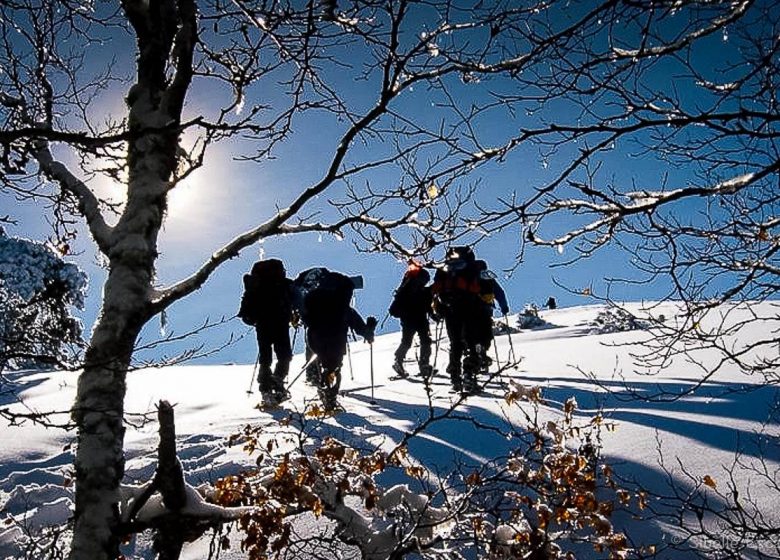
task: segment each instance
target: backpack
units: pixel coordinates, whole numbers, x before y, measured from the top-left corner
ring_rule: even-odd
[[[350,277],[340,273],[331,271],[322,267],[316,267],[300,273],[293,283],[296,289],[297,303],[298,308],[305,323],[310,326],[342,319],[346,316],[355,287],[362,287],[362,277]]]
[[[448,252],[448,257],[445,261],[444,266],[437,271],[434,283],[433,290],[442,304],[451,307],[479,299],[482,289],[480,273],[481,269],[480,261],[476,261],[473,251],[468,247],[453,247]]]
[[[245,324],[256,325],[263,317],[276,318],[288,318],[291,311],[291,305],[288,282],[282,261],[278,259],[267,259],[254,264],[249,274],[245,274],[243,278],[244,290],[241,300],[238,316]]]
[[[399,286],[396,290],[393,300],[388,311],[391,316],[398,318],[408,314],[410,310],[421,300],[421,294],[425,289],[430,277],[428,271],[415,263],[412,263],[407,270]]]

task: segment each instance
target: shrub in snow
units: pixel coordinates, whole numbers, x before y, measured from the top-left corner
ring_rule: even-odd
[[[534,304],[527,304],[523,310],[518,316],[517,323],[518,328],[523,329],[531,329],[543,327],[550,325],[546,321],[539,316],[539,308]]]
[[[647,328],[646,323],[640,320],[628,311],[624,309],[616,307],[607,307],[601,311],[591,323],[597,333],[602,334],[644,329]]]
[[[62,362],[73,349],[81,343],[82,325],[70,312],[72,307],[83,308],[87,277],[76,265],[65,262],[44,244],[22,239],[8,237],[0,227],[0,371],[8,367],[15,369]]]
[[[611,513],[632,503],[633,497],[619,487],[609,467],[600,461],[601,431],[615,428],[599,414],[590,419],[579,416],[575,399],[567,399],[559,417],[545,421],[539,418],[539,407],[544,403],[541,387],[524,387],[512,381],[504,400],[520,421],[509,425],[509,440],[517,443],[507,454],[472,465],[461,464],[449,474],[417,460],[403,443],[390,450],[367,448],[364,439],[353,444],[330,437],[318,438],[307,417],[321,423],[323,411],[313,404],[304,415],[289,418],[285,428],[294,433],[268,434],[266,426],[248,427],[230,439],[256,457],[257,468],[218,480],[211,500],[225,507],[254,507],[238,521],[243,536],[241,546],[251,560],[265,558],[289,550],[304,558],[310,546],[332,546],[330,558],[340,549],[335,540],[357,547],[363,560],[413,557],[423,559],[477,557],[498,560],[529,558],[560,560],[573,557],[573,549],[590,544],[600,557],[621,558],[631,555],[627,537],[612,527]],[[292,529],[292,518],[305,512],[328,522],[309,524],[312,530],[300,535]]]

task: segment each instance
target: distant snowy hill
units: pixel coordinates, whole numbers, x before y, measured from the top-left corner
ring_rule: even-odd
[[[632,356],[643,351],[651,331],[640,330],[601,334],[595,320],[603,306],[585,306],[540,312],[546,326],[511,335],[498,335],[497,359],[505,363],[513,349],[521,363],[486,386],[484,393],[467,398],[460,411],[486,425],[502,426],[509,408],[503,397],[510,381],[522,387],[541,386],[546,403],[543,412],[553,417],[568,398],[575,397],[584,418],[603,410],[605,417],[617,424],[617,430],[604,436],[603,454],[622,478],[638,480],[646,487],[662,493],[667,485],[666,475],[659,467],[659,450],[681,484],[687,482],[682,470],[725,483],[725,467],[733,464],[737,451],[745,465],[756,464],[761,456],[767,469],[780,469],[780,456],[776,444],[765,447],[766,438],[780,436],[776,417],[770,419],[770,409],[778,400],[778,388],[760,386],[761,379],[746,377],[727,367],[690,395],[684,393],[720,358],[709,350],[696,353],[695,362],[678,355],[658,376],[643,376]],[[258,410],[259,393],[247,395],[253,365],[185,366],[135,371],[128,376],[126,453],[128,481],[140,483],[152,477],[156,465],[157,423],[142,421],[161,398],[174,403],[180,456],[189,482],[197,485],[240,470],[254,463],[240,448],[227,446],[227,437],[249,424],[264,424],[272,434],[280,418],[316,399],[316,391],[304,383],[303,375],[292,387],[292,398],[281,411],[265,412]],[[16,541],[24,529],[65,522],[72,508],[73,490],[70,484],[73,433],[29,424],[0,427],[0,506],[6,522],[0,526],[0,557],[21,557]],[[318,429],[328,431],[345,441],[361,441],[365,445],[390,447],[425,418],[429,402],[413,362],[407,365],[413,376],[408,380],[390,380],[392,356],[401,336],[396,333],[378,337],[373,347],[375,405],[371,403],[369,346],[363,342],[351,343],[351,361],[345,357],[341,399],[345,411],[327,420]],[[439,422],[409,443],[409,455],[444,472],[458,462],[479,463],[507,451],[509,442],[498,434],[476,429],[474,425],[454,419]],[[13,409],[61,412],[51,419],[65,422],[75,391],[77,375],[69,372],[29,373],[7,373],[3,389],[13,388],[23,402]],[[438,348],[431,404],[446,410],[454,398],[445,373],[447,344],[445,339]],[[751,496],[768,516],[780,516],[777,495],[765,492],[743,469],[736,485]],[[631,525],[627,518],[627,531],[643,544],[660,544],[676,537],[673,529],[659,522]],[[637,303],[628,305],[637,315],[673,320],[677,309],[670,304],[646,308]],[[660,392],[681,397],[651,402],[629,399],[631,392],[648,396]],[[764,302],[753,311],[777,321],[779,306]],[[128,551],[128,556],[151,557],[146,543],[136,542]],[[203,558],[203,542],[188,546],[184,558]],[[303,356],[294,357],[289,381],[303,366]],[[761,321],[754,327],[764,333],[772,327]],[[2,405],[10,405],[12,397],[4,393]],[[750,327],[740,336],[751,337]]]

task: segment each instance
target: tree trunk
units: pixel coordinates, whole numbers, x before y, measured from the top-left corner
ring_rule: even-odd
[[[124,473],[124,458],[123,454],[124,432],[123,420],[127,373],[136,339],[142,325],[151,270],[117,264],[112,266],[104,290],[104,304],[87,351],[84,369],[79,378],[73,413],[78,430],[78,445],[75,463],[76,485],[75,521],[71,559],[107,559],[114,560],[118,557],[120,536],[116,531],[119,522],[118,501],[118,489]]]

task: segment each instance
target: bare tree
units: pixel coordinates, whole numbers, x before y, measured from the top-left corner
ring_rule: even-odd
[[[197,291],[219,266],[258,240],[278,235],[317,231],[338,234],[351,227],[369,250],[388,249],[405,255],[428,251],[438,243],[462,233],[450,220],[466,203],[470,191],[458,193],[460,178],[483,162],[500,157],[500,151],[486,148],[475,124],[502,104],[484,95],[479,79],[516,74],[532,59],[522,49],[537,40],[523,25],[545,5],[516,8],[512,2],[460,5],[448,2],[371,1],[354,3],[221,0],[123,0],[120,5],[46,0],[13,0],[0,5],[2,75],[0,81],[2,190],[22,201],[44,203],[63,251],[76,233],[76,219],[84,222],[108,269],[101,310],[87,347],[72,416],[78,428],[75,525],[71,559],[116,558],[119,540],[118,495],[123,472],[123,424],[126,375],[141,327],[173,303]],[[187,278],[168,286],[157,286],[158,239],[171,193],[202,164],[209,149],[221,141],[244,150],[244,159],[261,164],[280,144],[294,141],[296,124],[307,114],[327,115],[339,132],[325,149],[329,159],[315,182],[286,186],[278,208],[266,208],[264,220],[220,248]],[[95,183],[106,176],[123,184],[127,193],[122,200],[102,197]],[[195,86],[213,95],[208,108],[189,107],[188,93]],[[124,98],[125,110],[106,115],[103,101]],[[388,169],[393,184],[372,185],[373,172]],[[548,52],[556,37],[537,47]],[[362,95],[349,95],[357,82]],[[409,112],[422,102],[426,111]]]
[[[780,165],[778,83],[780,15],[774,2],[646,1],[600,2],[596,4],[552,2],[528,24],[537,39],[558,37],[550,56],[539,57],[515,78],[519,90],[501,95],[501,101],[528,115],[520,133],[500,148],[505,153],[522,148],[538,153],[541,168],[515,196],[487,206],[479,223],[489,232],[521,226],[524,243],[570,251],[571,257],[563,267],[608,245],[624,248],[624,265],[608,281],[641,284],[666,281],[666,299],[682,301],[680,318],[657,325],[667,337],[648,353],[648,365],[657,369],[668,363],[669,336],[681,347],[716,348],[724,358],[720,365],[702,371],[705,380],[725,365],[735,364],[746,372],[761,375],[767,383],[778,382],[777,327],[768,322],[765,337],[734,346],[733,337],[757,317],[732,313],[726,304],[758,302],[777,297],[780,238],[778,215]]]

